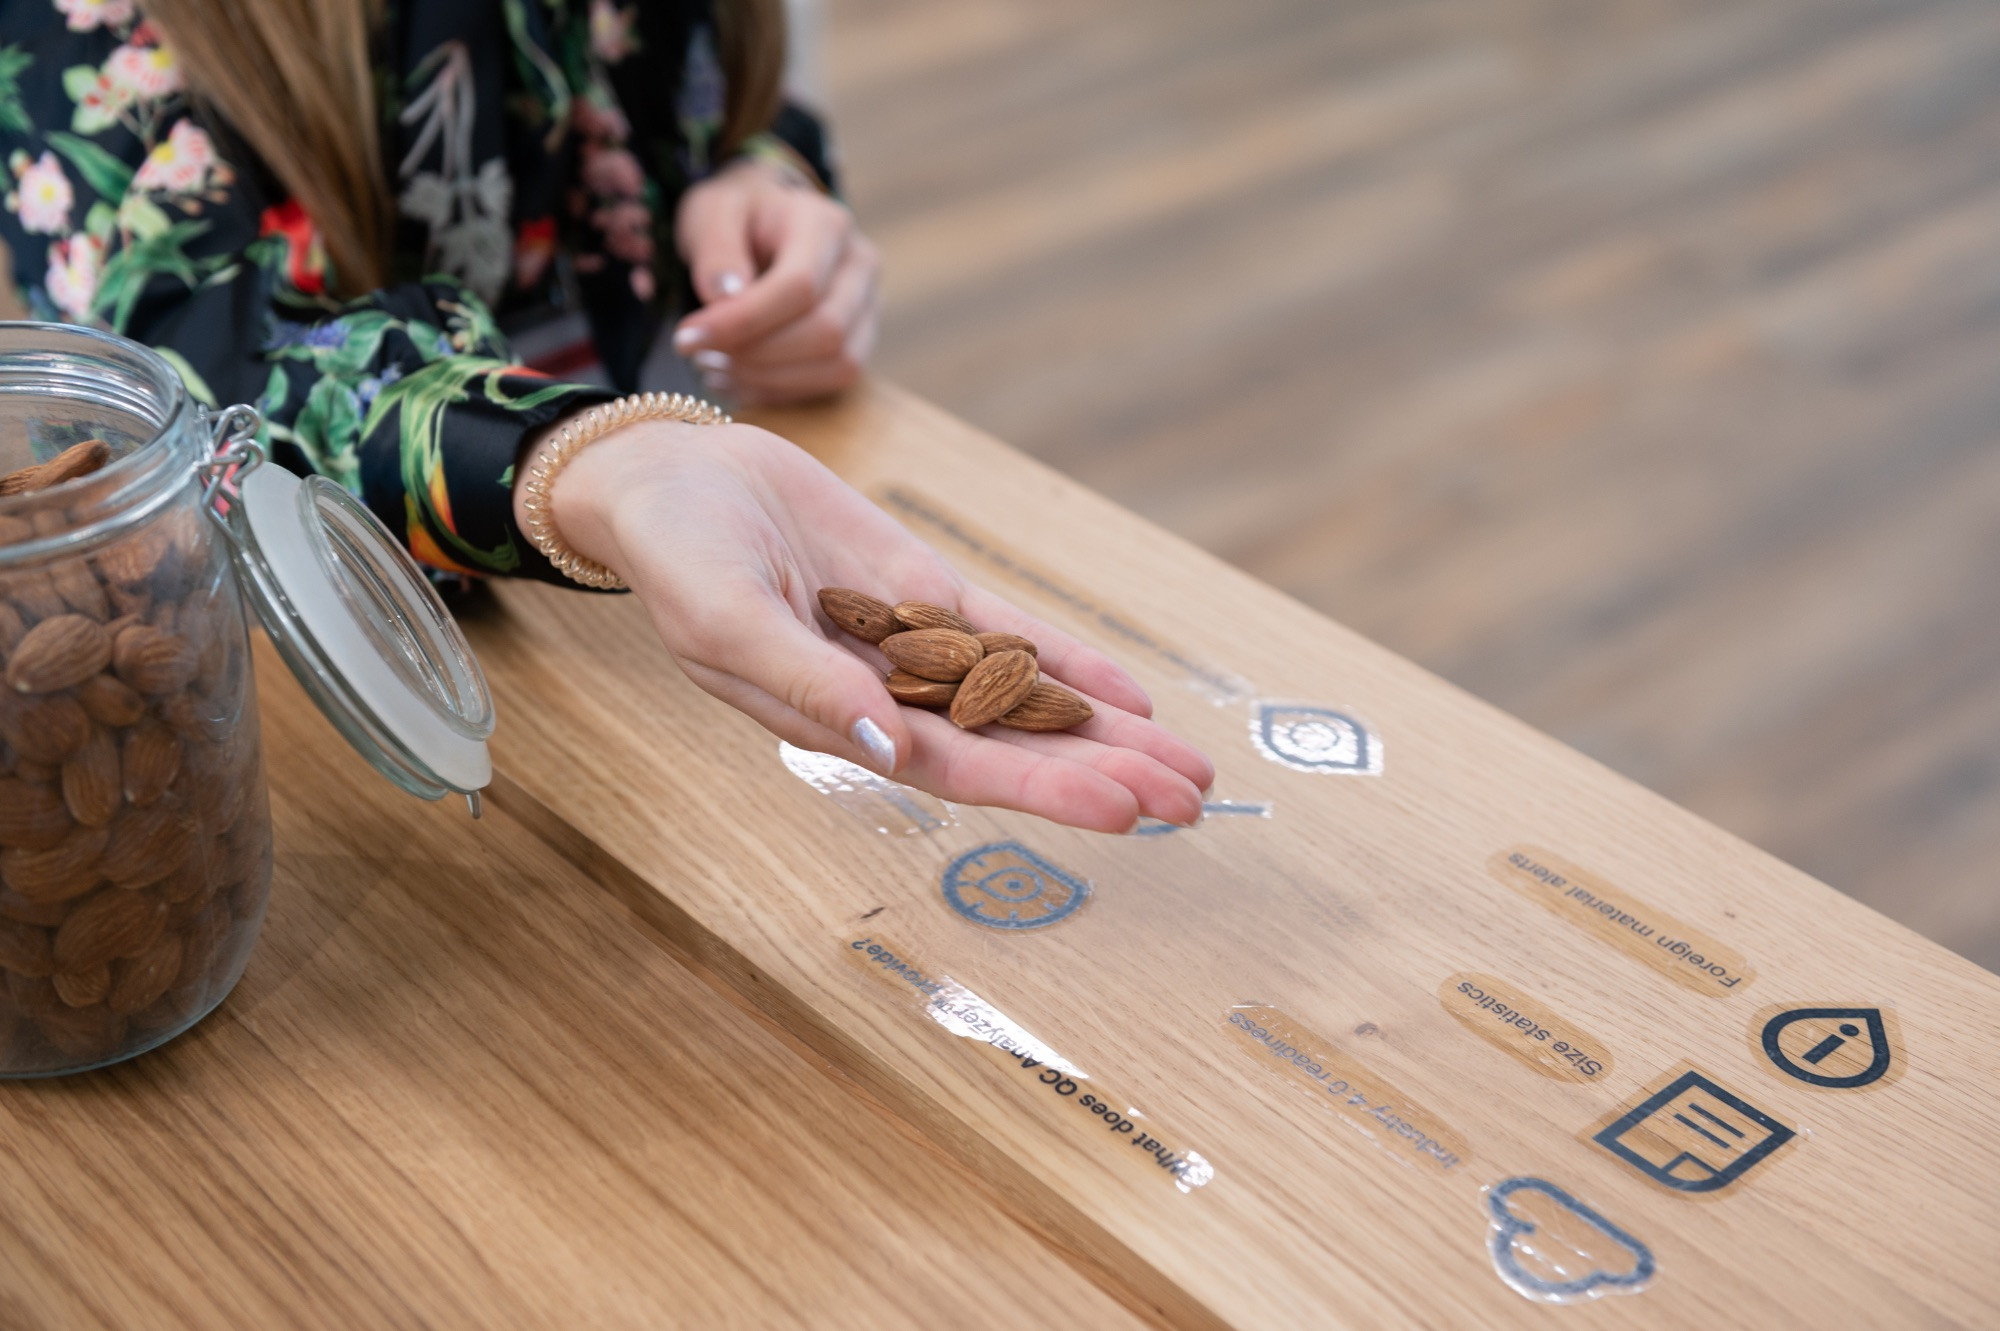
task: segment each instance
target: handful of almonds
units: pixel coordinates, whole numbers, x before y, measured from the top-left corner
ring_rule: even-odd
[[[891,695],[906,705],[947,709],[953,723],[966,730],[993,723],[1021,731],[1044,732],[1066,730],[1088,721],[1094,712],[1078,694],[1040,677],[1037,646],[1026,638],[1006,632],[982,632],[956,612],[921,601],[906,601],[893,605],[848,588],[822,588],[817,594],[822,611],[839,628],[879,647],[895,668],[885,681]]]

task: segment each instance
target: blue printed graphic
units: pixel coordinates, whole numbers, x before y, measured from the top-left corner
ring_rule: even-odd
[[[995,929],[1020,930],[1048,927],[1070,916],[1083,905],[1090,891],[1090,883],[1064,870],[1019,843],[1011,840],[981,846],[957,857],[944,869],[941,886],[945,900],[960,916]]]
[[[1381,739],[1355,716],[1330,708],[1297,703],[1264,701],[1254,705],[1250,725],[1252,743],[1265,758],[1300,772],[1379,775],[1383,768]]]
[[[1654,1277],[1657,1263],[1647,1246],[1561,1188],[1537,1177],[1512,1177],[1492,1187],[1487,1198],[1493,1225],[1490,1246],[1493,1263],[1500,1277],[1524,1296],[1543,1302],[1566,1303],[1610,1293],[1635,1293]],[[1630,1260],[1616,1263],[1618,1270],[1606,1270],[1602,1254],[1580,1251],[1574,1242],[1546,1236],[1542,1242],[1531,1242],[1539,1226],[1515,1212],[1511,1199],[1524,1191],[1543,1195]],[[1572,1276],[1569,1268],[1586,1264],[1590,1268]],[[1538,1269],[1532,1270],[1523,1261],[1524,1255]]]

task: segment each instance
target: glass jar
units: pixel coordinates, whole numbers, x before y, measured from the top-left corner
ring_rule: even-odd
[[[257,476],[256,412],[237,406],[213,418],[192,404],[177,372],[155,351],[110,335],[63,325],[0,324],[0,476],[90,439],[107,442],[111,460],[97,471],[32,492],[0,496],[0,1077],[51,1075],[114,1063],[172,1039],[220,1003],[241,976],[261,927],[271,882],[273,848],[243,591],[284,659],[343,733],[400,786],[431,798],[459,789],[473,799],[489,775],[483,742],[493,718],[482,674],[434,591],[374,517],[331,483],[266,468]]]
[[[0,1075],[46,1074],[115,1062],[171,1038],[215,1006],[238,980],[261,926],[271,876],[272,844],[244,610],[226,544],[213,538],[199,512],[201,488],[192,482],[206,442],[177,376],[156,354],[82,329],[0,328],[0,471],[9,471],[84,440],[106,440],[113,460],[95,473],[36,492],[0,497],[0,653],[5,655],[0,728]]]

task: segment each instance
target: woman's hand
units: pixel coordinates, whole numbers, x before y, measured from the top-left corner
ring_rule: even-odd
[[[711,391],[749,403],[792,402],[834,393],[854,382],[872,349],[877,332],[879,258],[873,245],[856,230],[850,211],[780,166],[745,158],[686,191],[678,210],[675,236],[703,308],[683,320],[674,334],[674,348],[697,363]]]
[[[1142,814],[1184,825],[1197,821],[1214,770],[1198,751],[1150,721],[1151,703],[1131,677],[1104,656],[958,577],[940,557],[802,450],[754,427],[645,422],[625,427],[577,454],[553,486],[551,514],[570,546],[622,575],[648,610],[665,645],[693,682],[797,746],[835,754],[952,801],[1012,808],[1105,833],[1128,831]],[[1091,699],[1096,716],[1072,733],[1032,734],[993,727],[962,732],[943,715],[899,706],[884,688],[887,663],[875,648],[837,631],[818,617],[816,594],[824,586],[846,586],[890,600],[920,599],[958,610],[982,628],[1023,634],[1039,644],[1042,671]]]

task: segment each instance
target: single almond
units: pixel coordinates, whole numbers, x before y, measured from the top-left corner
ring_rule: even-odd
[[[124,737],[122,753],[122,786],[125,799],[135,806],[150,805],[159,799],[176,778],[182,761],[182,743],[169,728],[157,722],[148,722],[131,728]]]
[[[194,676],[198,663],[196,654],[186,640],[173,633],[143,623],[123,629],[113,645],[112,663],[118,677],[140,693],[152,695],[170,694],[185,687]]]
[[[930,707],[945,707],[950,705],[961,685],[954,683],[928,680],[901,670],[895,670],[887,677],[886,686],[891,696],[902,704]]]
[[[75,825],[65,805],[61,792],[51,785],[12,778],[0,779],[0,847],[45,850],[58,845]]]
[[[20,612],[14,608],[10,602],[0,599],[0,658],[10,654],[27,631],[27,625]]]
[[[887,603],[861,592],[845,588],[822,588],[817,594],[820,608],[833,623],[844,631],[869,643],[878,643],[888,636],[903,630],[891,606]]]
[[[1094,713],[1089,704],[1074,692],[1045,680],[1036,684],[1025,700],[997,719],[999,725],[1024,731],[1047,732],[1069,729],[1090,719]]]
[[[120,807],[122,787],[119,747],[108,731],[101,727],[93,727],[90,737],[63,765],[61,782],[64,801],[76,823],[99,828],[108,825]]]
[[[6,595],[28,619],[37,621],[68,613],[67,604],[53,585],[45,569],[29,569],[0,577],[0,595]]]
[[[1023,651],[1032,656],[1038,656],[1038,648],[1032,641],[1019,635],[1003,632],[983,632],[975,635],[989,656],[1006,651]]]
[[[55,789],[60,779],[60,765],[39,762],[22,757],[15,763],[15,774],[19,779]]]
[[[0,967],[15,973],[32,977],[49,976],[53,970],[51,935],[46,929],[10,920],[0,920]]]
[[[933,604],[919,601],[903,601],[893,607],[893,614],[903,625],[912,630],[946,628],[970,635],[976,634],[976,628],[971,622],[955,612]]]
[[[881,641],[880,648],[892,664],[904,671],[922,678],[942,682],[958,682],[983,658],[983,649],[972,635],[949,628],[930,628],[893,634]]]
[[[36,902],[62,901],[84,894],[99,881],[98,863],[110,836],[107,829],[78,826],[55,846],[41,851],[15,847],[0,851],[0,882],[20,896]]]
[[[76,698],[67,694],[55,694],[35,699],[15,712],[0,712],[0,730],[23,758],[36,763],[58,766],[87,741],[91,728],[90,719]]]
[[[950,719],[962,729],[973,729],[993,722],[1026,700],[1036,686],[1038,675],[1037,659],[1026,651],[1010,650],[985,657],[966,675],[950,707]]]
[[[151,946],[164,931],[165,905],[149,893],[105,889],[79,903],[56,932],[52,955],[57,971],[82,971],[119,958],[136,956]]]
[[[143,616],[151,609],[152,599],[150,590],[142,586],[128,588],[113,581],[107,588],[107,596],[113,610],[120,618],[131,617],[135,619]]]
[[[183,821],[180,811],[165,803],[142,808],[128,807],[112,822],[110,839],[99,862],[100,875],[122,888],[133,889],[145,887],[166,878],[194,851],[195,831]]]
[[[44,1039],[67,1059],[80,1064],[94,1063],[110,1059],[119,1053],[126,1039],[130,1019],[101,1005],[83,1008],[59,1007],[36,1016],[36,1024]]]
[[[100,624],[83,614],[61,614],[41,621],[26,633],[8,658],[5,677],[8,686],[21,693],[49,693],[83,683],[112,661],[112,642]]]
[[[154,526],[119,541],[98,552],[95,559],[98,572],[115,587],[136,587],[152,575],[171,545],[171,539],[161,527]]]
[[[61,1003],[48,976],[30,976],[9,970],[5,977],[7,1000],[19,1011],[38,1017],[46,1013],[60,1009]]]
[[[112,1012],[131,1014],[149,1006],[170,988],[181,970],[184,954],[184,941],[175,934],[164,934],[136,957],[114,963],[112,981],[105,1002]]]
[[[47,928],[58,926],[66,916],[70,907],[68,901],[35,901],[0,886],[0,919]]]
[[[101,725],[119,728],[135,725],[145,716],[147,708],[146,700],[113,674],[100,672],[78,687],[75,697],[90,718]]]
[[[88,1007],[104,1001],[111,987],[111,970],[107,962],[77,971],[55,970],[51,978],[59,998],[67,1005],[73,1008]]]
[[[71,609],[101,624],[111,617],[109,603],[104,587],[82,560],[68,560],[58,564],[49,569],[51,584]]]
[[[44,462],[20,469],[0,477],[0,497],[33,492],[92,473],[106,464],[110,458],[110,446],[103,439],[92,439],[72,446]]]

